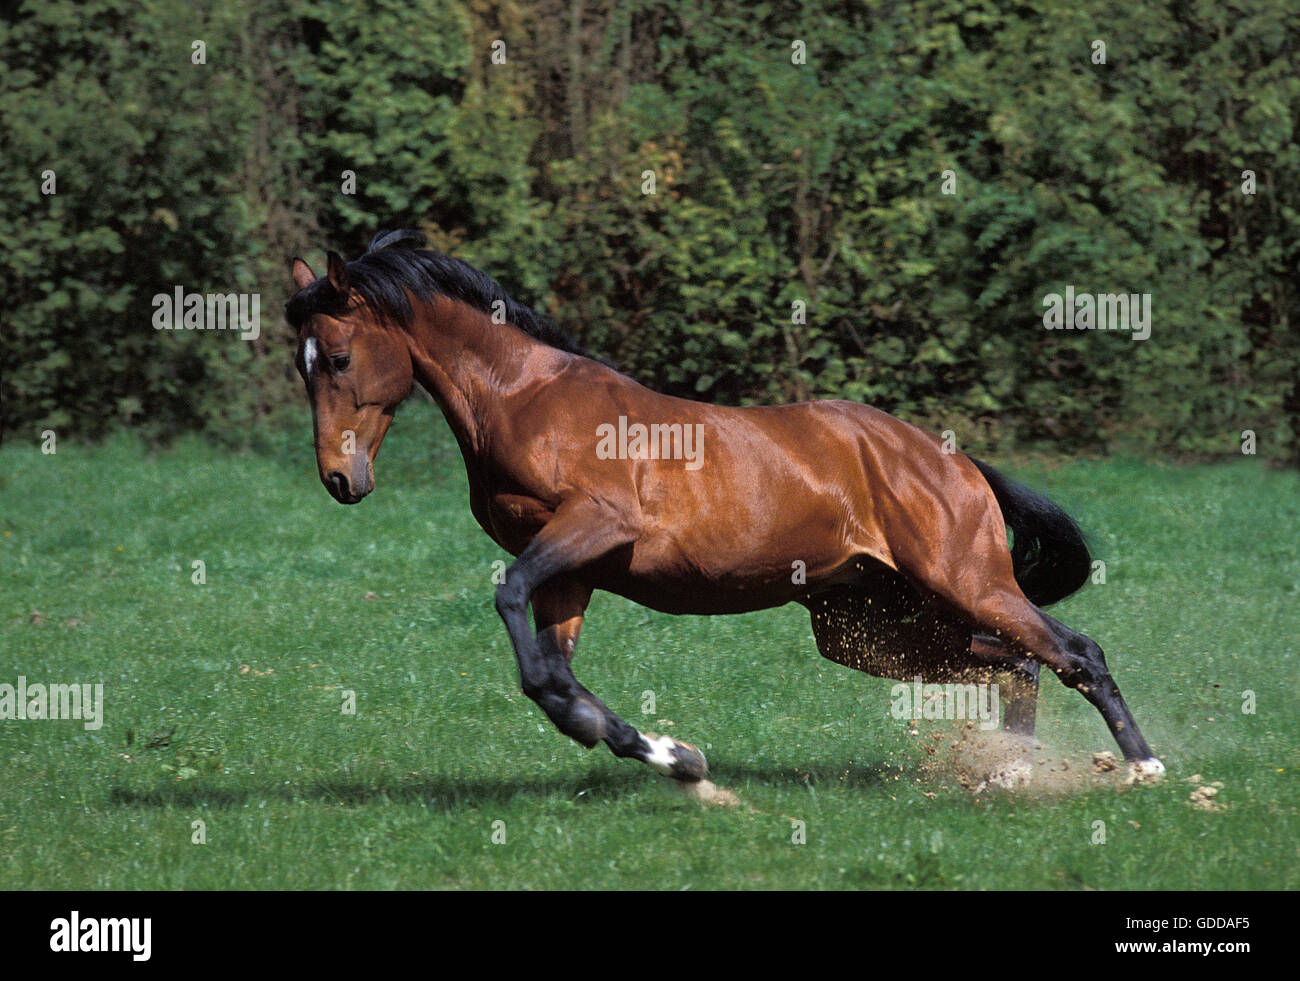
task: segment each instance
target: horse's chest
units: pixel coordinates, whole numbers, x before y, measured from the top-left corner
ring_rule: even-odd
[[[499,494],[492,497],[487,503],[480,522],[491,537],[512,554],[518,555],[551,518],[554,512],[541,502],[528,496],[512,494]]]

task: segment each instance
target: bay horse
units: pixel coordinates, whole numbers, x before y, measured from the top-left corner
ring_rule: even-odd
[[[366,253],[350,263],[331,250],[323,278],[295,258],[287,320],[298,336],[296,363],[311,404],[319,478],[336,501],[355,505],[374,489],[374,461],[397,407],[419,382],[439,405],[464,456],[473,515],[486,533],[515,558],[495,592],[495,605],[513,644],[522,688],[560,731],[588,749],[602,740],[616,756],[636,759],[681,782],[703,781],[707,760],[692,744],[637,731],[576,680],[570,665],[592,591],[601,588],[655,610],[676,614],[737,614],[798,602],[810,610],[816,643],[823,656],[878,677],[940,681],[1005,678],[1005,728],[1026,738],[1033,733],[1039,666],[1045,665],[1098,709],[1130,766],[1130,779],[1156,779],[1165,769],[1144,740],[1095,642],[1040,610],[1080,589],[1092,570],[1090,553],[1075,522],[1047,498],[1013,483],[983,462],[950,451],[933,435],[867,405],[833,399],[770,407],[727,408],[658,394],[588,355],[550,321],[511,299],[494,280],[460,260],[422,249],[418,231],[377,234]]]

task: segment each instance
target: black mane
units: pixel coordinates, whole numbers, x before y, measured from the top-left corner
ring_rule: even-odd
[[[586,357],[592,356],[547,317],[511,299],[499,284],[484,273],[462,261],[440,253],[414,248],[411,243],[423,245],[424,235],[412,230],[377,233],[365,254],[346,265],[349,284],[377,317],[407,329],[414,314],[407,293],[418,297],[449,296],[491,316],[499,302],[504,320],[551,347]],[[294,296],[286,305],[286,319],[296,330],[316,312],[339,317],[350,310],[348,297],[335,291],[324,275]]]

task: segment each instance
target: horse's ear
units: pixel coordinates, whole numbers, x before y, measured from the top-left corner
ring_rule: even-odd
[[[295,257],[292,261],[292,276],[295,286],[300,290],[304,289],[315,281],[316,277],[306,262],[300,258]]]
[[[328,279],[334,290],[340,293],[347,293],[349,288],[347,269],[345,261],[335,252],[329,250],[327,254],[328,264]]]

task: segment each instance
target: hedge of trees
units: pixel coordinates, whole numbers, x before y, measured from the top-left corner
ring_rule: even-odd
[[[3,278],[1,419],[6,439],[34,440],[45,427],[88,438],[128,425],[159,439],[196,428],[236,443],[300,391],[290,371],[291,336],[278,313],[288,292],[287,256],[359,253],[377,228],[422,227],[437,248],[467,259],[639,379],[666,392],[733,403],[847,396],[957,435],[964,448],[1050,444],[1055,452],[1122,451],[1176,457],[1240,456],[1243,430],[1254,431],[1260,456],[1300,465],[1300,152],[1296,144],[1300,7],[1261,0],[1118,4],[1093,0],[872,2],[488,0],[235,0],[202,6],[179,0],[41,0],[0,14],[0,274]],[[151,299],[175,289],[261,294],[262,330],[258,339],[153,329]],[[1151,334],[1044,329],[1044,297],[1075,292],[1150,294]]]

